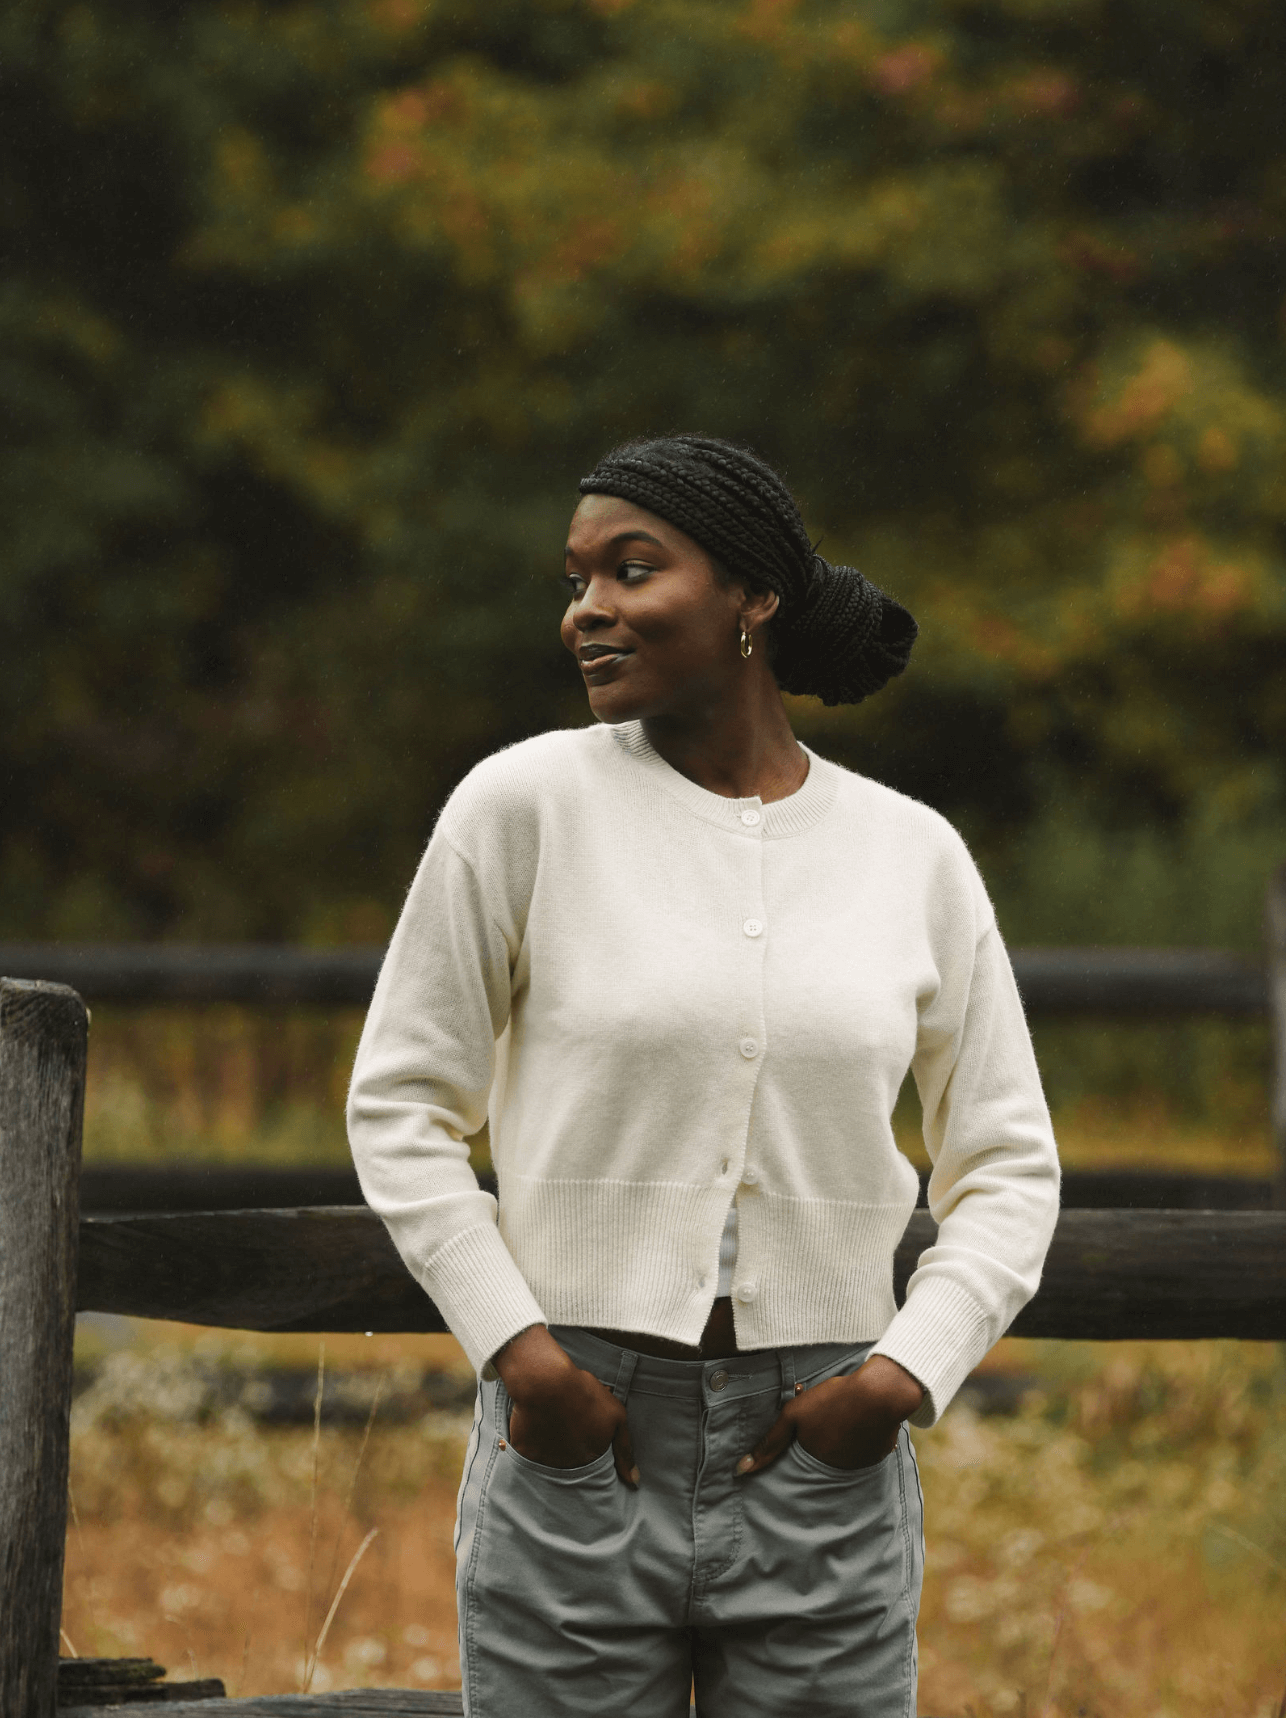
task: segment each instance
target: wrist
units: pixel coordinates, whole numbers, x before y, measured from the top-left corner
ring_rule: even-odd
[[[529,1327],[512,1338],[492,1358],[491,1365],[504,1384],[509,1397],[517,1403],[537,1395],[572,1365],[568,1356],[552,1337],[544,1323]]]
[[[923,1403],[926,1393],[919,1381],[897,1362],[884,1355],[876,1354],[871,1356],[853,1376],[878,1395],[881,1405],[885,1407],[891,1418],[899,1422],[909,1418]]]

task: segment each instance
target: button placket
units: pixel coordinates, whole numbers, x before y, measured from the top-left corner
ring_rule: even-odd
[[[754,1063],[762,1053],[763,987],[763,943],[764,920],[762,907],[763,887],[762,875],[763,845],[758,841],[745,851],[747,863],[742,871],[743,900],[745,904],[739,930],[744,956],[741,966],[745,987],[742,994],[743,1031],[737,1046],[741,1056],[747,1063]],[[752,807],[739,813],[744,824],[752,816],[758,825],[761,814]]]
[[[749,850],[754,859],[743,874],[746,886],[741,903],[743,914],[736,934],[745,957],[739,964],[747,985],[743,995],[742,1034],[736,1045],[747,1067],[751,1100],[742,1113],[740,1148],[732,1160],[740,1166],[740,1183],[751,1187],[758,1181],[758,1171],[748,1165],[753,1094],[760,1077],[760,1059],[766,1051],[764,973],[769,939],[764,884],[764,857],[766,844],[762,838],[762,813],[749,808],[740,815],[747,831],[754,830],[756,838]],[[752,1268],[759,1261],[746,1255],[747,1234],[740,1228],[738,1239],[738,1257],[733,1276],[733,1295],[738,1323],[753,1315],[751,1305],[759,1290]]]

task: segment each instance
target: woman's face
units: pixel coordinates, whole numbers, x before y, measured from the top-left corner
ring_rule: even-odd
[[[587,495],[573,514],[566,551],[566,576],[571,598],[561,625],[562,640],[580,664],[594,717],[608,723],[698,712],[726,696],[733,677],[747,671],[738,646],[743,615],[753,628],[777,607],[775,595],[748,595],[740,585],[719,581],[712,558],[681,530],[635,504],[606,495]]]

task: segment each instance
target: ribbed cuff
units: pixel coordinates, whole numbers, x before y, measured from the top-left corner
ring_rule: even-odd
[[[419,1280],[436,1304],[453,1334],[457,1337],[476,1371],[511,1338],[533,1325],[547,1321],[494,1224],[485,1222],[458,1233],[434,1253]]]
[[[930,1278],[915,1287],[872,1351],[898,1362],[925,1389],[925,1400],[909,1420],[914,1426],[926,1428],[935,1424],[962,1383],[993,1344],[992,1320],[967,1292],[946,1280]]]

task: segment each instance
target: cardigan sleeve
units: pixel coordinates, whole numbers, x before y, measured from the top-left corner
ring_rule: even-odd
[[[498,1230],[496,1200],[481,1190],[469,1164],[465,1139],[484,1123],[495,1064],[495,1042],[509,1020],[513,948],[490,910],[472,865],[457,851],[440,822],[421,862],[381,970],[357,1052],[348,1101],[349,1141],[365,1199],[382,1219],[408,1269],[437,1305],[476,1369],[521,1330],[545,1319]]]
[[[933,1425],[957,1389],[1037,1289],[1058,1213],[1060,1180],[1056,1146],[1019,994],[1000,934],[988,910],[986,924],[976,942],[962,1007],[928,1008],[912,1070],[921,1098],[925,1142],[933,1167],[928,1189],[929,1210],[939,1228],[936,1242],[921,1254],[903,1305],[875,1347],[914,1375],[927,1392],[911,1423]]]

